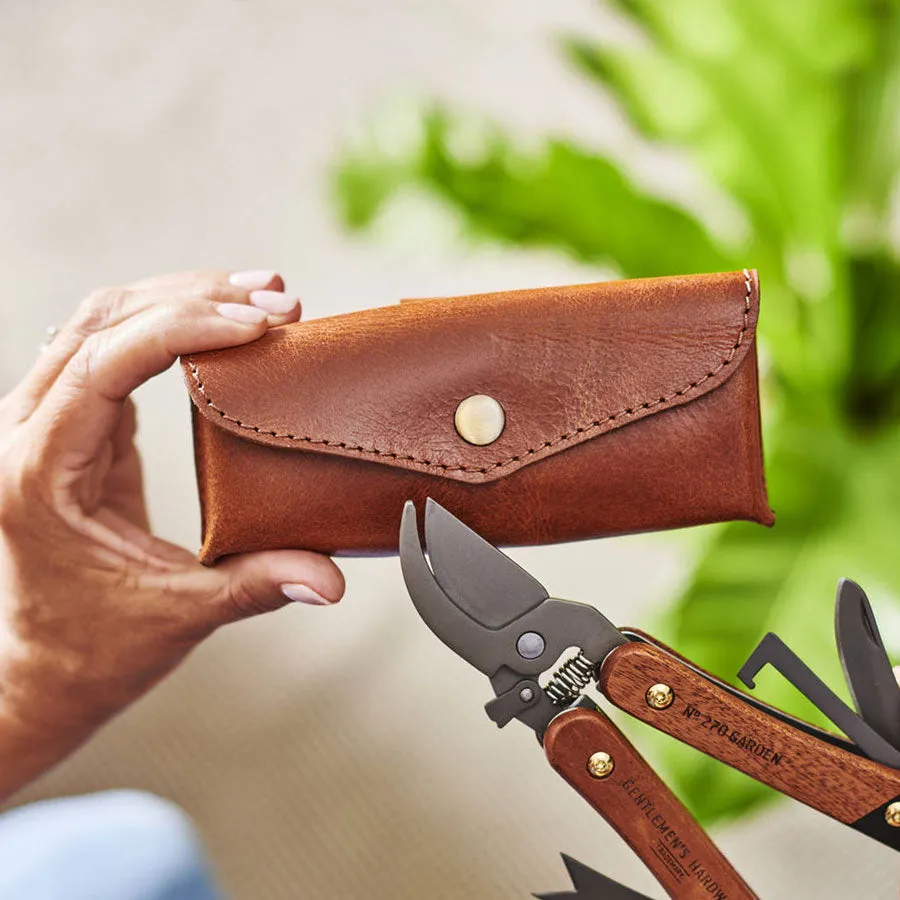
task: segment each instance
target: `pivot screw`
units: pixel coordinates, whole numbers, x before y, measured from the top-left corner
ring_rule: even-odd
[[[530,660],[538,658],[543,654],[546,645],[543,637],[536,632],[525,632],[518,638],[516,646],[517,651],[522,658]]]
[[[608,777],[613,771],[615,767],[614,759],[607,753],[603,751],[599,751],[592,754],[587,763],[587,769],[590,775],[597,779],[603,779]]]
[[[522,701],[526,703],[530,703],[534,698],[534,693],[533,689],[529,687],[525,687],[520,691],[519,696]]]
[[[668,708],[674,702],[675,696],[674,692],[669,685],[662,683],[658,683],[651,686],[646,693],[646,701],[649,706],[654,709],[661,710]]]
[[[885,819],[888,825],[895,828],[900,828],[900,801],[895,801],[888,805],[885,811]]]

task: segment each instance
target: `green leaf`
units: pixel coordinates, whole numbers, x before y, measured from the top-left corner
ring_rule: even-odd
[[[519,245],[560,249],[585,262],[612,264],[625,275],[638,276],[714,271],[731,268],[734,262],[713,241],[694,217],[670,203],[650,196],[631,183],[610,160],[555,139],[530,152],[518,151],[509,138],[495,131],[477,159],[461,159],[454,151],[455,133],[464,124],[437,109],[426,119],[425,141],[415,157],[395,167],[378,158],[367,163],[358,157],[338,169],[338,194],[346,221],[352,225],[367,225],[399,187],[405,172],[406,183],[427,187],[433,194],[452,202],[474,234]]]
[[[740,202],[753,225],[754,265],[763,269],[768,284],[774,278],[786,281],[778,327],[780,359],[786,346],[801,341],[817,348],[801,362],[825,389],[845,376],[853,361],[848,342],[852,317],[840,247],[846,232],[845,183],[850,159],[863,153],[837,136],[852,133],[848,118],[858,119],[859,96],[872,94],[867,76],[876,54],[871,4],[833,0],[823,16],[820,3],[805,0],[788,4],[775,0],[750,4],[734,2],[713,3],[679,0],[663,4],[647,0],[618,5],[643,28],[647,39],[637,45],[614,46],[570,36],[563,47],[582,69],[617,100],[627,116],[643,136],[685,147],[719,186]],[[870,153],[864,155],[874,166],[879,161]],[[831,303],[818,302],[829,293]],[[861,200],[865,215],[872,214]]]
[[[847,230],[848,244],[859,253],[872,254],[891,250],[887,226],[893,192],[900,169],[900,120],[897,115],[897,107],[900,100],[900,4],[882,4],[878,13],[871,18],[874,30],[870,64],[858,70],[847,83],[848,127],[845,140],[846,174],[849,185],[846,201],[850,212]]]
[[[667,56],[653,51],[625,50],[615,47],[608,47],[574,36],[568,36],[562,40],[562,49],[576,65],[611,93],[619,103],[632,123],[643,136],[656,140],[671,139],[687,142],[707,121],[711,113],[709,100],[698,81],[684,68]]]
[[[853,294],[856,299],[855,314],[850,333],[851,348],[854,364],[845,385],[844,403],[848,420],[859,430],[868,434],[900,420],[900,342],[896,339],[900,330],[900,269],[894,259],[881,255],[850,258],[849,263]]]
[[[823,16],[819,4],[805,0],[789,4],[774,0],[753,3],[677,0],[663,4],[647,1],[634,4],[649,39],[642,46],[617,48],[596,44],[593,49],[594,69],[629,110],[640,110],[662,136],[692,148],[712,176],[746,205],[760,231],[775,240],[830,248],[837,240],[840,224],[839,194],[833,190],[843,173],[835,132],[843,123],[843,79],[868,60],[870,27],[862,10],[844,2],[831,3],[832,15]],[[805,44],[799,37],[804,33],[813,37]]]
[[[402,166],[373,156],[365,157],[348,156],[341,161],[334,174],[335,198],[340,205],[344,222],[351,230],[363,230],[371,226],[390,200],[410,178]]]

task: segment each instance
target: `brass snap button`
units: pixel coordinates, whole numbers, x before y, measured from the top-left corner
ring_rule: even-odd
[[[454,421],[457,432],[466,442],[478,446],[490,445],[499,438],[505,428],[505,413],[501,404],[495,398],[482,394],[476,394],[466,398],[459,403],[455,413]]]

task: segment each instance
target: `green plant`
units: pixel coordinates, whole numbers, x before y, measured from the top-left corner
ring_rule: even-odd
[[[636,132],[649,142],[679,148],[703,171],[709,185],[731,204],[742,224],[738,238],[713,230],[686,207],[643,190],[623,163],[551,136],[538,149],[492,127],[480,153],[461,158],[453,149],[469,118],[435,105],[422,115],[422,141],[403,155],[384,154],[372,147],[346,153],[337,169],[337,192],[345,222],[358,230],[370,225],[398,191],[423,188],[457,210],[472,235],[523,246],[556,248],[582,261],[609,266],[628,277],[758,267],[765,293],[760,333],[765,359],[765,425],[769,486],[779,522],[771,532],[744,523],[721,526],[704,546],[691,581],[665,616],[664,637],[703,666],[723,675],[735,673],[764,630],[777,630],[834,686],[842,682],[832,637],[830,608],[837,576],[850,574],[864,584],[884,611],[900,592],[900,302],[900,269],[893,231],[900,160],[900,3],[874,0],[614,0],[609,4],[638,26],[644,40],[623,48],[567,35],[560,45],[573,64],[616,101]],[[771,796],[764,788],[708,759],[668,747],[670,774],[692,809],[707,822],[744,813]],[[761,677],[763,697],[812,720],[818,717],[778,676]]]

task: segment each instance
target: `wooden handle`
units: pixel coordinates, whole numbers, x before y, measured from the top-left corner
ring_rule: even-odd
[[[614,704],[631,715],[823,813],[850,825],[878,810],[900,795],[900,772],[812,736],[750,705],[684,664],[676,657],[653,645],[637,642],[615,649],[602,664],[600,682],[603,694]],[[648,702],[648,690],[655,685],[667,685],[675,695],[670,705],[659,710]],[[883,813],[875,816],[884,827]],[[900,837],[900,829],[889,829]]]
[[[687,810],[611,721],[600,710],[574,709],[561,714],[552,721],[544,735],[543,746],[552,767],[601,814],[634,850],[672,898],[680,900],[720,897],[730,900],[753,900],[756,896]],[[592,758],[594,771],[604,777],[596,777],[590,770]]]

